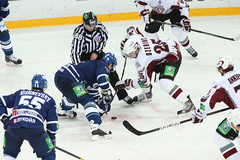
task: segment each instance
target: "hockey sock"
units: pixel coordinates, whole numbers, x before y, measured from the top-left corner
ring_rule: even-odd
[[[176,37],[181,45],[186,49],[190,48],[191,45],[186,32],[182,30],[182,28],[177,27],[173,27],[171,28],[173,33]]]
[[[178,85],[174,84],[174,82],[172,80],[168,79],[163,79],[163,78],[159,80],[159,84],[162,89],[166,92],[173,98],[177,100],[179,102],[183,104],[185,104],[183,103],[187,101],[187,100],[186,96],[182,90]]]
[[[216,131],[214,135],[213,134],[213,139],[215,143],[219,148],[221,153],[226,160],[233,160],[240,159],[240,155],[237,150],[235,146],[230,140],[223,137],[218,133]]]
[[[0,37],[0,44],[2,49],[6,56],[7,55],[12,55],[13,53],[13,48],[11,42],[9,33],[7,33],[1,36]]]

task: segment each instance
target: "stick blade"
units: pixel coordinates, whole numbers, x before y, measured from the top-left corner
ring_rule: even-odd
[[[139,136],[142,135],[141,131],[139,131],[132,126],[127,120],[124,120],[123,123],[124,127],[128,129],[128,130],[134,134]]]
[[[236,41],[240,39],[240,35],[236,37],[235,36],[234,41]]]

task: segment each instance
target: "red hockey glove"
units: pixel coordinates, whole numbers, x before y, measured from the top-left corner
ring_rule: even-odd
[[[132,88],[131,82],[133,81],[131,79],[127,79],[123,81],[123,80],[118,81],[115,86],[115,90],[124,89],[124,88],[128,89],[128,90]]]
[[[183,18],[180,22],[180,23],[184,28],[185,31],[190,32],[191,30],[191,28],[190,19],[186,18]]]
[[[145,9],[141,11],[139,15],[143,17],[142,18],[143,22],[148,23],[146,24],[150,23],[150,19],[151,17],[149,9]]]
[[[207,116],[207,113],[205,111],[198,109],[196,109],[194,113],[192,115],[192,121],[194,124],[197,123],[202,123],[204,118],[208,117]]]

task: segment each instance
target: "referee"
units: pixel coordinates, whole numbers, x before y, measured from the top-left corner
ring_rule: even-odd
[[[101,22],[97,21],[97,18],[94,13],[90,11],[91,12],[84,13],[83,16],[83,24],[82,24],[75,28],[74,32],[73,33],[73,38],[71,48],[72,46],[71,53],[71,59],[73,64],[77,64],[83,61],[92,60],[96,60],[94,59],[101,60],[105,53],[103,51],[104,48],[108,39],[108,32],[106,28]],[[123,100],[127,103],[130,104],[134,103],[132,99],[128,94],[125,89],[120,89],[117,93],[117,94],[119,100]],[[116,71],[115,69],[115,71],[111,71],[110,76],[110,84],[112,85],[113,89],[117,81],[119,81],[119,77]]]

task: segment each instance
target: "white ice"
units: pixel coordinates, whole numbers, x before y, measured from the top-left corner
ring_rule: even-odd
[[[224,159],[217,147],[212,140],[212,136],[217,126],[227,115],[228,111],[207,117],[202,124],[198,124],[194,125],[190,122],[141,136],[137,136],[128,131],[122,124],[123,120],[127,120],[131,123],[138,129],[143,131],[160,127],[183,120],[178,118],[176,114],[178,110],[182,109],[182,105],[173,99],[159,87],[158,83],[153,83],[153,98],[151,102],[139,104],[129,105],[115,98],[112,104],[111,112],[103,117],[103,128],[113,131],[113,138],[109,140],[99,141],[91,141],[90,132],[90,126],[84,115],[83,108],[77,109],[78,115],[77,119],[59,119],[60,128],[57,134],[57,146],[62,148],[87,160],[191,160],[219,160]],[[63,65],[70,62],[70,54],[72,35],[73,30],[78,25],[66,25],[64,26],[41,27],[22,29],[16,29],[10,30],[11,37],[14,48],[14,54],[23,60],[23,67],[6,66],[3,52],[0,56],[0,95],[5,95],[13,93],[17,90],[25,88],[30,89],[30,81],[34,74],[41,73],[45,75],[49,83],[47,93],[51,95],[59,105],[61,98],[61,94],[54,85],[53,78],[56,71]],[[186,94],[190,94],[194,103],[198,108],[200,98],[208,92],[214,80],[221,76],[216,69],[216,65],[217,61],[220,56],[231,56],[235,64],[235,69],[240,69],[240,40],[235,42],[195,32],[190,32],[189,37],[193,47],[197,50],[199,54],[197,58],[193,58],[181,47],[183,58],[182,64],[175,81],[183,90]],[[216,17],[195,17],[191,18],[192,28],[228,37],[234,38],[240,34],[240,16],[220,16]],[[122,39],[124,39],[126,29],[131,25],[136,25],[144,34],[144,23],[140,20],[133,21],[111,22],[104,22],[109,32],[109,39],[105,51],[114,53],[118,59],[117,70],[121,78],[124,61],[120,54],[119,46]],[[30,146],[27,142],[24,142],[18,157],[19,160],[30,159],[32,160],[37,159]],[[128,59],[125,72],[123,79],[128,78],[136,78],[136,72],[133,59]],[[159,31],[159,37],[169,37],[176,40],[169,26],[165,26],[165,31]],[[74,160],[75,158],[57,150],[56,153],[58,160]],[[142,91],[133,89],[128,91],[129,95],[133,97]],[[3,144],[4,131],[0,128],[0,144]],[[215,110],[227,107],[222,103],[216,105]],[[0,160],[3,157],[2,152],[4,152],[0,146]],[[116,116],[117,120],[111,120],[111,116]],[[238,149],[240,149],[238,144],[234,141]]]

